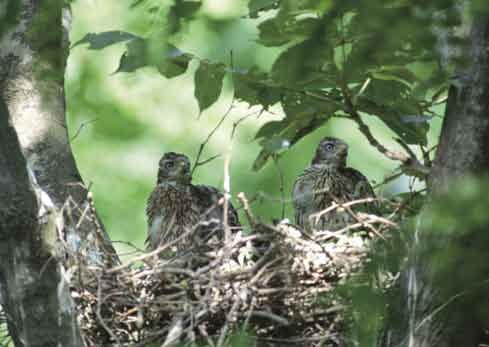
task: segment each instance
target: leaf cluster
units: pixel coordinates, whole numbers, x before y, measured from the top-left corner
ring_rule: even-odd
[[[198,16],[201,1],[176,0],[165,11],[167,37],[155,46],[153,38],[140,37],[130,33],[117,31],[90,33],[74,45],[88,43],[90,49],[100,49],[115,43],[126,42],[126,50],[120,59],[117,72],[132,72],[144,66],[154,66],[165,78],[172,78],[185,73],[191,60],[198,60],[200,64],[194,75],[195,95],[201,113],[216,102],[221,92],[225,76],[229,75],[233,82],[235,98],[246,102],[251,106],[258,105],[265,109],[280,102],[285,115],[283,120],[266,123],[255,135],[262,148],[254,164],[255,171],[263,167],[269,158],[282,152],[334,117],[357,119],[361,116],[376,117],[395,133],[398,140],[405,144],[425,146],[434,106],[444,102],[447,89],[447,67],[442,65],[437,49],[436,29],[449,29],[459,22],[453,11],[453,1],[438,0],[427,3],[420,1],[391,1],[373,0],[369,2],[321,0],[250,0],[248,17],[237,20],[258,20],[258,44],[267,47],[278,47],[282,50],[269,71],[262,71],[257,67],[241,68],[225,62],[215,62],[184,52],[168,42],[182,29],[182,23]],[[136,0],[132,7],[145,5],[150,13],[160,13],[161,5],[150,6],[151,0]]]

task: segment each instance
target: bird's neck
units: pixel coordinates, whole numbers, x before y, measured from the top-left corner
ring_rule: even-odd
[[[345,168],[346,166],[346,162],[344,161],[340,162],[336,161],[332,161],[330,162],[323,162],[314,164],[313,167],[317,167],[319,169],[332,171],[337,170],[341,170]]]
[[[190,179],[185,179],[181,178],[175,179],[162,178],[158,178],[157,183],[157,185],[179,186],[181,186],[189,185],[190,183]]]

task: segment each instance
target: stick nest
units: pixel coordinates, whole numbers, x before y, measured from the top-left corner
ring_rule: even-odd
[[[88,346],[145,346],[152,342],[156,346],[188,345],[202,343],[212,346],[228,346],[232,334],[241,331],[249,331],[247,345],[272,346],[338,346],[344,344],[342,340],[345,324],[344,303],[334,290],[348,277],[359,270],[368,257],[369,242],[376,235],[342,232],[321,233],[321,243],[293,225],[283,222],[275,226],[255,225],[252,236],[244,236],[241,231],[231,235],[227,242],[216,240],[183,252],[171,255],[165,246],[151,253],[139,256],[128,264],[106,269],[92,269],[90,279],[82,281],[72,292],[79,314],[79,320]]]

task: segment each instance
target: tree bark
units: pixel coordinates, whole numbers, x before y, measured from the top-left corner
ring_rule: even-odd
[[[92,213],[83,213],[91,209],[87,196],[88,192],[81,178],[72,153],[65,119],[64,74],[68,49],[68,33],[70,22],[70,13],[68,8],[63,8],[64,0],[8,0],[6,7],[16,11],[9,16],[15,19],[8,28],[3,30],[0,45],[0,95],[6,103],[24,155],[41,189],[50,197],[57,209],[70,214],[66,221],[66,239],[73,241],[67,243],[73,253],[82,254],[88,266],[111,266],[119,261],[110,240],[97,216]],[[72,228],[74,223],[78,228]]]
[[[472,175],[480,176],[488,173],[489,165],[489,29],[489,20],[486,16],[476,20],[473,25],[468,40],[464,60],[464,66],[460,68],[455,77],[455,82],[449,90],[448,101],[434,165],[429,180],[429,187],[432,192],[442,192],[447,190],[452,179]]]
[[[0,272],[0,293],[1,303],[6,313],[9,332],[16,346],[83,346],[67,281],[63,274],[63,268],[49,250],[52,249],[42,236],[50,226],[49,223],[41,223],[37,213],[43,201],[38,202],[35,192],[29,180],[26,163],[20,151],[20,145],[13,127],[9,123],[8,111],[4,102],[0,98]]]
[[[65,0],[8,0],[0,6],[0,271],[0,299],[8,324],[9,332],[17,346],[83,346],[70,294],[69,287],[96,268],[110,267],[119,260],[103,227],[96,215],[76,166],[71,150],[65,121],[64,76],[68,46],[69,11],[63,8]],[[70,278],[74,272],[81,275]]]
[[[481,176],[488,173],[489,169],[489,16],[474,18],[470,31],[466,39],[462,63],[449,90],[448,101],[437,151],[432,170],[428,180],[429,191],[434,198],[438,195],[449,191],[454,182],[468,176]],[[415,237],[408,267],[403,279],[404,315],[401,326],[391,331],[391,340],[387,346],[414,346],[419,347],[438,346],[443,347],[478,346],[482,331],[483,323],[479,321],[474,303],[478,301],[466,296],[456,297],[473,283],[457,283],[458,279],[454,277],[450,280],[457,284],[451,296],[441,295],[443,283],[438,283],[434,280],[436,264],[431,264],[425,258],[432,248],[442,249],[441,245],[453,242],[458,242],[441,235],[437,238],[425,233],[430,230],[424,230],[423,212],[416,226]],[[461,259],[458,263],[470,269],[472,265]],[[485,280],[486,274],[480,274],[480,281]],[[450,304],[452,298],[457,298],[456,304]],[[477,259],[484,262],[488,259]],[[435,248],[433,242],[437,243]]]

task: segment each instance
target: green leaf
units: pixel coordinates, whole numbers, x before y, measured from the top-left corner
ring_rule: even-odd
[[[130,6],[131,10],[132,9],[141,5],[147,1],[145,0],[133,0],[133,1]]]
[[[270,131],[269,137],[263,137],[260,143],[262,149],[253,164],[252,169],[256,171],[260,170],[265,165],[272,154],[287,150],[300,140],[302,138],[323,125],[331,118],[332,114],[326,114],[318,115],[310,115],[309,117],[291,118],[285,118],[280,126],[275,125],[278,134],[273,134],[272,136],[273,131]],[[277,130],[281,128],[281,132]]]
[[[174,4],[170,8],[168,12],[167,19],[167,29],[169,34],[175,34],[181,30],[182,22],[192,19],[197,11],[198,11],[203,4],[199,1],[190,1],[176,0]]]
[[[194,82],[195,84],[195,89],[194,94],[198,102],[200,113],[212,105],[218,98],[221,92],[223,84],[223,79],[225,74],[224,65],[222,64],[212,64],[202,61],[201,62],[195,74]]]
[[[267,75],[259,70],[255,67],[254,67],[249,70],[239,71],[233,72],[233,81],[235,97],[252,105],[262,105],[265,109],[281,100],[281,91],[279,87],[274,85],[271,81],[267,79]]]
[[[281,136],[276,135],[269,138],[267,138],[260,142],[261,146],[262,144],[263,149],[269,153],[277,153],[283,150],[285,150],[289,148],[291,144],[289,139],[285,138]]]
[[[420,80],[411,68],[395,65],[386,65],[366,72],[371,79],[363,94],[357,98],[357,106],[359,110],[379,118],[405,142],[409,144],[420,144],[425,145],[427,142],[427,134],[431,117],[424,114],[430,101],[425,100],[427,91],[432,87],[440,85],[429,80]],[[360,88],[360,86],[355,86],[354,91]]]
[[[105,31],[107,32],[95,33],[88,33],[81,39],[72,45],[72,48],[82,44],[89,44],[88,49],[99,50],[111,45],[122,42],[141,38],[133,34],[127,32],[121,31]]]
[[[268,10],[273,9],[278,7],[280,3],[280,0],[250,0],[248,4],[249,16],[252,18],[257,18],[259,13],[259,12]]]
[[[255,139],[257,139],[265,137],[270,137],[281,132],[287,125],[288,124],[287,122],[279,121],[271,121],[269,122],[264,124],[258,131],[255,135]]]
[[[119,65],[115,73],[122,72],[133,72],[138,69],[147,66],[155,66],[161,74],[167,78],[171,78],[183,74],[187,69],[191,56],[181,51],[173,45],[167,44],[162,47],[158,47],[157,57],[153,57],[155,53],[151,51],[149,46],[150,42],[143,39],[139,38],[128,42],[126,51],[122,56],[119,62]]]
[[[322,126],[329,120],[338,109],[337,105],[299,94],[288,93],[282,100],[282,104],[286,117],[280,121],[273,121],[265,124],[256,134],[255,138],[260,138],[261,151],[253,164],[253,170],[258,171],[265,165],[272,154],[286,150],[292,146],[305,136]]]
[[[297,20],[295,17],[287,18],[277,17],[266,20],[258,25],[259,33],[259,42],[265,46],[273,47],[274,46],[280,46],[293,40],[295,41],[304,40],[310,37],[318,28],[321,22],[318,18],[305,18],[301,20]]]
[[[361,96],[358,100],[357,106],[361,112],[364,112],[378,117],[405,142],[409,144],[420,144],[425,145],[427,142],[427,133],[429,129],[429,123],[426,121],[413,122],[405,121],[404,117],[413,113],[409,112],[402,112],[403,108],[405,110],[411,108],[408,101],[404,100],[399,100],[394,107],[387,105],[381,105],[377,104],[373,101]]]
[[[174,7],[175,15],[188,19],[194,16],[199,9],[200,9],[202,5],[202,1],[183,1],[179,0],[181,1],[176,1]]]
[[[123,72],[132,72],[138,69],[147,65],[146,52],[146,43],[144,39],[139,38],[131,41],[127,44],[127,48],[121,57],[118,68],[114,73]]]
[[[161,74],[167,78],[172,78],[182,74],[187,70],[189,63],[191,59],[191,56],[181,51],[173,45],[167,45],[164,58],[157,66],[158,70]]]
[[[273,65],[271,73],[272,79],[280,84],[289,85],[293,84],[305,86],[314,82],[315,84],[322,83],[322,88],[332,87],[336,85],[336,76],[337,72],[334,64],[333,53],[334,55],[333,47],[327,42],[323,40],[311,39],[291,47],[282,53]]]

